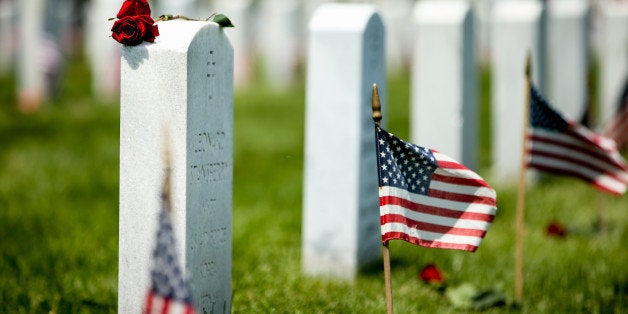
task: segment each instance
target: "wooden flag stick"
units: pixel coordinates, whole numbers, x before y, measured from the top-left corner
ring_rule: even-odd
[[[599,234],[604,234],[607,232],[608,228],[608,217],[607,210],[606,197],[602,192],[598,192],[598,227],[597,225]]]
[[[383,243],[383,256],[384,264],[385,284],[387,304],[387,313],[392,314],[393,312],[392,280],[391,279],[390,255],[389,252],[388,241]],[[379,127],[382,119],[381,106],[377,85],[373,83],[372,98],[372,118],[376,125]],[[381,188],[381,180],[380,182],[380,190]]]
[[[162,190],[162,197],[168,211],[172,213],[172,205],[171,182],[171,170],[172,158],[171,154],[169,132],[167,131],[167,127],[164,123],[163,130],[163,155],[165,167],[165,173]]]
[[[385,284],[387,303],[387,314],[393,314],[393,306],[392,285],[391,274],[390,257],[389,252],[388,241],[383,243],[383,252],[384,266],[385,280]]]
[[[530,107],[531,72],[531,58],[529,53],[526,62],[525,77],[525,93],[523,121],[523,134],[522,145],[521,162],[519,175],[516,214],[516,243],[515,266],[515,300],[518,304],[522,301],[523,293],[523,251],[524,229],[524,220],[526,179],[527,157],[529,113]]]

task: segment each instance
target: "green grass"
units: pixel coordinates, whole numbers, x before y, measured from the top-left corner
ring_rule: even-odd
[[[90,97],[86,66],[79,62],[71,65],[59,99],[32,115],[16,113],[12,79],[2,77],[0,95],[0,313],[104,313],[117,311],[117,288],[119,109],[117,104],[102,103]],[[236,93],[235,108],[233,255],[233,313],[296,313],[301,312],[370,313],[386,311],[381,262],[369,267],[352,282],[305,277],[301,272],[301,215],[304,103],[303,81],[286,93],[272,93],[260,85]],[[529,189],[526,200],[525,269],[524,303],[517,307],[507,306],[488,309],[487,313],[624,313],[628,311],[627,196],[615,198],[602,195],[582,182],[563,178],[549,178]],[[395,310],[399,313],[461,313],[467,311],[454,308],[444,295],[416,279],[419,270],[428,263],[434,263],[444,271],[451,287],[467,281],[481,288],[497,287],[503,291],[511,303],[514,289],[514,216],[516,196],[513,188],[497,186],[499,207],[497,218],[476,253],[421,248],[400,242],[391,243],[392,270]],[[389,129],[407,139],[409,87],[407,75],[399,75],[389,80]],[[544,228],[554,218],[568,226],[570,234],[564,239],[546,237]],[[488,132],[484,129],[480,135],[482,165],[488,166]],[[607,215],[608,227],[604,233],[595,228],[601,206]],[[486,112],[486,95],[484,91],[482,109]],[[483,87],[489,80],[483,77]]]

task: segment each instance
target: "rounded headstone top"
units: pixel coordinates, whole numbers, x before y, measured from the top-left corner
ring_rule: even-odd
[[[309,29],[317,31],[335,31],[358,32],[364,30],[371,19],[375,17],[381,20],[381,18],[376,11],[375,6],[367,4],[345,3],[327,3],[320,6],[314,13],[309,24]]]
[[[536,0],[505,0],[494,2],[493,15],[494,20],[502,22],[511,22],[515,23],[522,22],[528,22],[536,20],[540,18],[543,9],[541,1]]]
[[[552,0],[548,2],[549,12],[551,15],[572,16],[580,16],[585,14],[589,9],[589,4],[587,0]]]
[[[213,22],[205,21],[168,20],[170,21],[163,21],[157,22],[159,29],[159,35],[155,40],[154,44],[147,44],[153,49],[162,49],[186,51],[197,35],[203,28],[219,28],[218,24]]]
[[[420,23],[457,23],[464,20],[466,16],[470,11],[470,6],[467,0],[427,0],[423,1],[417,2],[414,9],[414,19]]]

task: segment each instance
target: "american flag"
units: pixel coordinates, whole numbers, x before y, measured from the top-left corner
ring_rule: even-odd
[[[151,271],[151,287],[148,293],[144,313],[153,313],[168,314],[181,313],[190,314],[195,313],[195,309],[191,301],[191,295],[181,269],[175,247],[175,240],[172,226],[169,214],[169,200],[165,191],[162,197],[162,209],[159,216],[159,225],[157,235],[157,243],[152,255],[153,265]]]
[[[617,150],[615,142],[611,139],[601,136],[574,122],[565,118],[553,108],[549,104],[533,86],[531,86],[530,95],[530,131],[528,135],[527,160],[528,166],[543,171],[564,175],[576,177],[588,182],[605,192],[617,195],[624,194],[628,182],[628,169]]]
[[[403,141],[376,125],[376,135],[378,154],[380,218],[383,243],[395,239],[404,240],[413,244],[428,247],[475,251],[484,237],[496,213],[496,192],[478,175],[463,165],[436,151]]]

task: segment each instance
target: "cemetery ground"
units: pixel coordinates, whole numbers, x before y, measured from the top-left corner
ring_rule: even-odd
[[[88,69],[79,59],[67,69],[61,97],[35,114],[23,115],[16,111],[12,78],[0,78],[0,282],[0,313],[84,313],[115,312],[117,308],[119,137],[119,105],[92,99],[89,94]],[[296,312],[383,313],[386,307],[382,262],[366,267],[353,283],[304,276],[301,271],[301,234],[304,98],[304,83],[301,79],[296,88],[283,93],[271,93],[262,84],[235,93],[233,245],[233,313],[292,313]],[[627,195],[619,198],[602,195],[587,185],[576,180],[551,177],[528,189],[526,200],[524,303],[520,307],[505,306],[486,309],[488,313],[526,312],[537,313],[619,313],[628,310],[628,275],[626,242],[628,238]],[[482,289],[494,288],[503,292],[511,304],[514,287],[514,257],[516,188],[493,183],[488,172],[489,141],[487,107],[487,76],[482,76],[482,94],[481,173],[498,191],[498,210],[496,218],[476,253],[422,248],[397,241],[391,244],[392,275],[395,310],[399,313],[459,313],[467,310],[454,307],[441,291],[420,281],[416,276],[425,265],[434,262],[444,273],[450,290],[466,282]],[[408,138],[409,76],[406,72],[390,78],[388,97],[388,129],[403,138]],[[546,236],[546,227],[554,219],[568,227],[564,238]],[[602,232],[598,227],[599,212],[606,213],[607,228]]]

